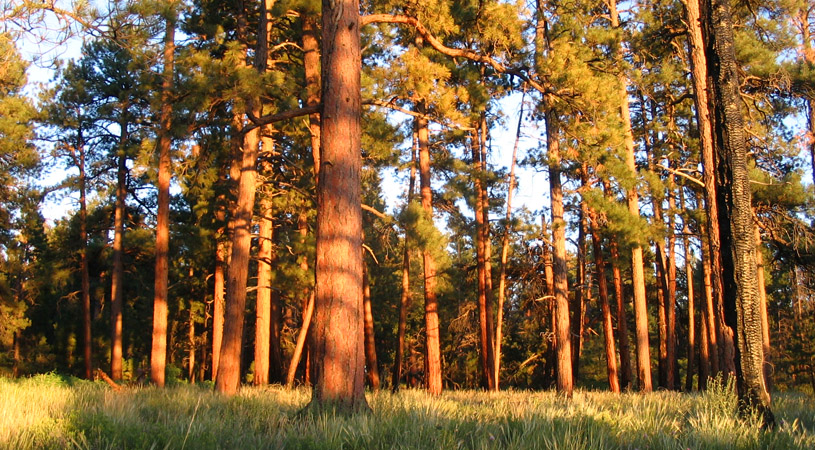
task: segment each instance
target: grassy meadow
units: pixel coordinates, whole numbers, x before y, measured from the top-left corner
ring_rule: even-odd
[[[105,384],[63,378],[55,375],[43,375],[21,380],[0,379],[0,448],[160,449],[259,448],[312,449],[687,449],[811,449],[815,448],[815,401],[801,394],[775,394],[774,409],[780,426],[774,431],[761,431],[755,422],[736,420],[733,390],[719,386],[699,395],[662,392],[647,395],[578,391],[570,402],[551,392],[508,391],[497,393],[466,391],[447,392],[439,398],[428,397],[421,391],[409,390],[393,395],[388,392],[370,393],[368,399],[373,412],[347,417],[330,414],[316,415],[300,412],[310,399],[310,391],[303,389],[291,391],[279,387],[245,388],[233,398],[222,397],[203,385],[179,385],[162,390],[146,387],[112,391]]]

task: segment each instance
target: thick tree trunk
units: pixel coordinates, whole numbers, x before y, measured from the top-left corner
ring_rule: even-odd
[[[362,259],[362,241],[360,121],[361,111],[360,78],[361,60],[358,0],[322,0],[322,81],[321,150],[317,199],[317,210],[314,324],[312,332],[312,364],[313,376],[312,405],[318,407],[330,405],[349,410],[368,409],[364,389],[365,360],[363,338]]]
[[[404,357],[407,314],[411,300],[410,285],[410,247],[408,233],[406,228],[405,232],[402,267],[401,290],[399,309],[399,316],[396,357],[394,361],[392,381],[392,390],[394,393],[398,391],[400,386],[403,361]],[[413,200],[413,196],[416,174],[416,153],[418,149],[418,137],[416,129],[414,127],[413,146],[411,150],[411,161],[409,181],[407,196],[407,204],[410,205]]]
[[[123,120],[120,124],[121,130],[117,168],[116,202],[114,216],[114,236],[112,252],[113,264],[111,279],[111,378],[115,381],[119,381],[123,378],[122,361],[123,357],[122,340],[123,326],[122,321],[123,297],[123,266],[124,222],[127,188],[126,144],[128,140],[127,122]]]
[[[709,340],[710,332],[708,328],[707,310],[703,306],[700,310],[700,331],[699,335],[700,339],[699,350],[699,364],[697,384],[697,388],[700,392],[706,389],[708,380],[710,376],[710,360],[711,362]]]
[[[371,299],[371,292],[367,267],[363,258],[363,295],[364,317],[364,331],[365,349],[366,375],[369,385],[373,391],[379,390],[380,384],[379,370],[378,365],[375,344],[374,322],[373,317]]]
[[[557,390],[567,397],[571,399],[573,388],[572,363],[569,310],[568,271],[566,257],[566,243],[563,198],[561,179],[561,162],[559,144],[559,130],[557,115],[554,111],[549,110],[545,113],[548,156],[548,163],[552,219],[554,294],[555,298],[557,365]]]
[[[721,370],[727,374],[733,372],[733,348],[732,335],[723,330],[722,287],[720,276],[722,274],[719,231],[718,206],[716,192],[714,143],[708,82],[708,57],[705,53],[699,0],[684,0],[688,19],[688,35],[690,44],[692,80],[694,85],[694,100],[702,150],[703,177],[705,198],[705,208],[708,230],[708,259],[711,269],[710,276],[714,310],[715,314],[712,318],[715,325],[715,342],[711,333],[711,358],[718,358],[713,367],[714,375]]]
[[[730,4],[728,0],[706,0],[704,20],[706,35],[706,53],[711,84],[715,129],[714,138],[717,154],[716,176],[717,188],[717,202],[720,207],[719,225],[722,248],[722,282],[726,325],[736,338],[735,355],[736,378],[740,409],[744,412],[754,408],[762,417],[765,426],[774,426],[775,420],[771,408],[771,400],[764,381],[763,370],[764,364],[760,300],[758,290],[754,225],[752,216],[750,184],[748,173],[748,159],[741,107]]]
[[[431,395],[439,395],[442,390],[442,376],[440,342],[440,331],[438,313],[438,302],[436,290],[436,262],[429,248],[422,251],[424,270],[425,317],[426,337],[426,388]],[[422,117],[416,119],[419,145],[419,164],[421,203],[427,220],[432,221],[433,215],[430,167],[429,133],[427,120]],[[423,104],[419,104],[418,112],[424,113]]]
[[[159,135],[158,206],[156,229],[156,247],[155,284],[151,362],[151,381],[159,387],[164,387],[167,352],[168,288],[169,264],[169,193],[171,174],[171,158],[170,154],[172,117],[173,112],[172,95],[174,77],[175,27],[175,11],[168,11],[164,41],[164,64],[162,78],[161,111]]]

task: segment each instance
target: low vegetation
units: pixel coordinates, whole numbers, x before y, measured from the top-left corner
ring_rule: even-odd
[[[407,390],[394,395],[388,392],[368,393],[368,400],[374,412],[348,417],[327,413],[319,416],[301,412],[311,396],[307,389],[287,390],[281,387],[243,388],[234,398],[213,393],[210,385],[176,385],[168,388],[138,387],[115,392],[104,384],[51,375],[43,375],[21,380],[0,379],[0,448],[119,448],[137,449],[166,448],[260,448],[479,449],[633,449],[638,448],[815,449],[815,406],[811,397],[790,393],[776,394],[774,405],[779,422],[775,431],[761,431],[757,421],[736,419],[734,394],[729,387],[718,385],[701,394],[664,393],[617,395],[605,392],[576,391],[573,401],[565,401],[552,392],[507,391],[496,393],[466,391],[448,392],[436,399],[421,391]]]

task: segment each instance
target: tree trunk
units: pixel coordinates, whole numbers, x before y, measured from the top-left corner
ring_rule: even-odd
[[[115,381],[119,381],[123,378],[122,361],[123,356],[122,343],[123,273],[123,256],[124,222],[127,188],[126,144],[128,139],[127,122],[122,120],[120,124],[121,133],[120,137],[117,170],[116,202],[114,216],[114,236],[112,252],[113,264],[111,279],[111,378]]]
[[[548,167],[549,172],[552,219],[553,253],[553,270],[556,322],[557,374],[557,390],[567,397],[571,399],[573,388],[572,363],[569,310],[568,271],[566,257],[566,243],[563,198],[561,179],[561,162],[559,144],[559,129],[555,112],[550,109],[545,114],[548,157],[549,162]]]
[[[188,319],[188,379],[192,385],[195,383],[195,356],[196,352],[195,337],[195,326],[193,308],[189,306]],[[193,273],[192,268],[190,268],[190,276],[192,277]]]
[[[596,276],[598,284],[598,291],[601,307],[602,319],[604,335],[604,342],[608,380],[611,392],[620,393],[620,385],[618,377],[611,310],[609,300],[605,263],[602,247],[599,222],[596,211],[592,210],[589,213],[591,220],[591,229],[592,243],[596,269]]]
[[[572,363],[573,384],[576,384],[579,378],[580,358],[582,354],[583,344],[584,324],[586,305],[589,300],[589,292],[587,278],[587,257],[588,211],[586,201],[581,201],[579,216],[579,228],[577,242],[577,285],[575,289],[571,311]],[[581,177],[584,188],[588,184],[587,167],[585,163],[581,169]]]
[[[630,338],[629,340],[627,317],[623,292],[622,277],[619,265],[619,254],[617,243],[613,241],[610,244],[610,251],[612,262],[612,276],[614,287],[616,306],[617,328],[617,333],[619,345],[620,363],[620,379],[621,390],[629,390],[633,388],[633,371],[631,361]]]
[[[258,269],[256,299],[256,312],[254,370],[253,385],[258,386],[269,384],[270,378],[270,370],[272,339],[272,308],[272,295],[273,287],[271,283],[273,264],[275,259],[273,245],[274,228],[273,217],[273,206],[269,193],[263,193],[260,200],[260,208],[258,244]],[[262,189],[262,183],[258,183],[258,190]],[[279,341],[277,351],[279,359]],[[269,151],[264,146],[264,152]],[[270,173],[267,169],[265,173]]]
[[[500,389],[500,372],[501,352],[503,336],[503,312],[505,300],[506,288],[506,268],[508,260],[509,246],[509,239],[511,230],[512,208],[512,199],[516,184],[515,171],[518,150],[521,134],[523,119],[526,88],[524,87],[520,105],[518,123],[511,161],[506,204],[505,229],[502,238],[499,280],[497,313],[496,328],[494,346],[494,361],[495,365],[494,370],[495,390]]]
[[[490,304],[487,298],[487,279],[489,275],[486,270],[486,241],[489,237],[485,231],[486,225],[485,213],[486,209],[484,205],[485,199],[483,185],[484,181],[483,177],[480,147],[483,143],[483,137],[477,140],[474,136],[472,144],[473,176],[476,202],[474,212],[476,227],[475,233],[477,270],[477,289],[479,324],[479,364],[482,389],[489,390],[494,389],[494,363],[489,315]],[[486,132],[482,128],[483,122],[477,128],[477,134],[481,137]]]
[[[404,358],[406,325],[408,309],[411,301],[410,284],[410,257],[409,234],[407,229],[405,229],[404,247],[403,251],[401,297],[400,295],[397,347],[393,369],[392,386],[392,390],[395,394],[399,389],[401,380],[402,366]],[[413,196],[416,174],[416,152],[418,148],[418,137],[416,129],[414,127],[413,140],[413,146],[411,150],[411,161],[409,183],[407,195],[407,204],[410,205],[413,200]]]
[[[172,95],[174,76],[174,57],[175,47],[174,40],[176,20],[174,6],[169,6],[174,10],[168,11],[164,41],[164,64],[162,78],[161,111],[159,135],[158,206],[156,229],[155,289],[154,300],[151,364],[151,381],[159,387],[164,387],[167,355],[168,287],[169,265],[169,193],[171,174],[171,158],[170,154],[172,117],[173,112]]]
[[[717,196],[716,192],[714,143],[708,82],[708,57],[705,53],[699,0],[684,0],[688,19],[688,35],[691,46],[691,69],[694,88],[694,100],[701,143],[706,216],[707,220],[709,253],[708,258],[711,267],[710,276],[715,316],[712,317],[715,325],[716,342],[711,334],[710,344],[713,350],[711,357],[719,359],[714,364],[714,375],[723,370],[726,374],[733,371],[733,348],[732,335],[723,331],[722,286],[720,274],[722,275]]]
[[[479,193],[483,214],[482,239],[484,243],[484,262],[486,305],[486,316],[488,343],[487,354],[488,366],[488,373],[491,384],[490,389],[497,390],[497,382],[494,377],[493,369],[495,365],[494,340],[494,319],[493,315],[494,295],[492,273],[492,243],[490,235],[489,202],[488,189],[486,179],[487,172],[488,140],[489,129],[485,112],[481,112],[480,122],[480,157],[479,161],[481,180]]]
[[[364,368],[362,274],[362,241],[360,122],[361,110],[360,82],[361,60],[358,0],[322,0],[322,83],[321,150],[317,202],[314,326],[312,332],[312,362],[314,374],[312,404],[317,407],[330,405],[349,410],[368,409],[364,393]]]
[[[767,298],[766,291],[764,267],[764,260],[762,250],[762,245],[761,234],[757,225],[755,231],[756,258],[757,270],[758,293],[759,293],[762,330],[762,336],[764,363],[764,372],[765,382],[768,391],[772,391],[773,387],[772,377],[773,369],[770,356],[770,346],[769,323]]]
[[[636,340],[637,370],[639,389],[644,392],[652,392],[652,385],[650,359],[650,346],[648,332],[648,322],[642,248],[639,244],[632,247],[632,282],[634,294],[633,304],[634,308]],[[637,173],[634,142],[627,89],[628,81],[625,73],[621,72],[618,77],[618,85],[620,101],[620,110],[625,138],[626,154],[626,163],[630,172],[636,177]],[[639,206],[637,189],[635,185],[628,189],[627,197],[629,212],[633,217],[639,217]],[[620,28],[616,0],[609,0],[608,4],[610,11],[612,28]],[[617,60],[622,60],[622,48],[617,48]]]
[[[683,244],[687,287],[688,311],[688,332],[687,365],[685,391],[690,393],[693,389],[693,377],[696,372],[696,327],[695,316],[696,316],[693,263],[694,259],[693,251],[690,247],[690,231],[687,216],[683,214]],[[683,187],[679,187],[680,207],[684,212],[685,208],[685,204]]]
[[[373,391],[379,390],[380,384],[379,371],[376,352],[375,343],[374,325],[371,300],[371,294],[368,271],[363,256],[363,295],[364,317],[364,332],[365,348],[366,374],[369,385]]]
[[[440,342],[440,334],[438,312],[438,303],[436,289],[436,263],[430,249],[425,248],[422,252],[424,271],[425,316],[426,338],[426,388],[431,395],[439,395],[442,390],[442,376]],[[421,117],[416,119],[419,145],[419,164],[421,203],[427,220],[433,221],[433,213],[430,168],[429,133],[427,118]],[[419,113],[424,113],[424,105],[420,102],[417,108]]]
[[[235,394],[239,388],[241,371],[241,356],[246,299],[248,271],[252,236],[251,229],[255,199],[259,142],[259,128],[254,128],[245,133],[241,160],[236,211],[233,220],[233,230],[230,262],[227,273],[227,287],[225,307],[225,316],[219,369],[215,387],[218,392],[229,395]],[[256,116],[260,110],[255,109]]]
[[[211,378],[213,381],[217,379],[220,357],[220,351],[222,344],[224,317],[224,298],[225,288],[224,284],[225,248],[225,243],[219,239],[216,245],[216,254],[214,274],[213,329],[212,344],[212,367]]]
[[[748,174],[748,159],[741,107],[730,4],[728,0],[705,0],[706,55],[713,95],[712,99],[715,127],[714,139],[717,153],[716,180],[717,202],[720,207],[719,225],[722,248],[722,282],[726,325],[736,337],[735,356],[736,381],[740,408],[743,412],[754,409],[761,415],[765,426],[774,426],[775,420],[771,408],[771,399],[764,382],[763,369],[764,364],[760,301],[758,289],[754,225],[752,216],[750,184]]]
[[[304,71],[306,84],[305,89],[305,106],[315,107],[319,105],[321,92],[320,56],[319,45],[317,37],[318,30],[316,17],[311,13],[303,13],[302,20],[303,33],[302,40]],[[317,181],[320,165],[320,146],[321,134],[320,113],[309,114],[309,130],[310,134],[315,177]]]

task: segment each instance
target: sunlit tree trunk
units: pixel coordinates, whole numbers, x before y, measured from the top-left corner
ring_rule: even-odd
[[[600,301],[604,339],[604,344],[606,361],[607,375],[611,392],[620,393],[620,385],[617,372],[616,353],[614,338],[614,334],[609,297],[605,260],[602,247],[602,239],[600,233],[601,228],[596,211],[592,210],[589,212],[591,220],[591,231],[593,251],[596,269],[596,275],[598,287],[598,294]]]
[[[487,165],[482,164],[480,148],[483,144],[485,131],[482,127],[484,122],[479,122],[480,124],[477,130],[478,137],[473,136],[472,142],[473,178],[476,202],[474,212],[476,227],[475,233],[477,276],[477,289],[479,324],[479,363],[481,382],[481,388],[488,390],[492,390],[494,386],[493,376],[494,372],[494,363],[490,321],[490,303],[488,299],[487,279],[491,276],[487,273],[486,264],[486,248],[488,236],[485,214],[486,210],[484,203],[486,201],[483,185],[484,181],[483,170]]]
[[[764,259],[762,251],[762,243],[761,234],[757,225],[755,231],[756,258],[757,268],[757,278],[760,303],[762,330],[762,339],[764,355],[764,372],[765,382],[768,391],[772,391],[773,387],[773,383],[772,376],[773,368],[770,357],[771,346],[770,348],[769,320],[764,268]]]
[[[400,386],[403,361],[404,357],[407,314],[411,299],[410,286],[410,253],[409,234],[406,229],[405,232],[401,278],[401,293],[400,297],[398,330],[396,356],[394,361],[392,381],[392,390],[394,393],[398,391]],[[409,181],[407,196],[407,203],[409,206],[413,198],[413,193],[415,184],[416,172],[416,153],[418,149],[418,136],[414,126],[413,139],[413,146],[411,149],[411,161]]]
[[[172,117],[173,112],[172,95],[174,76],[174,59],[175,45],[174,41],[176,20],[174,7],[172,3],[168,6],[164,44],[164,64],[162,78],[161,109],[158,147],[159,151],[158,184],[158,207],[156,227],[156,242],[155,285],[151,360],[151,381],[159,387],[164,387],[167,352],[168,294],[169,258],[169,193],[171,174],[171,158],[170,154]]]
[[[379,371],[376,352],[375,341],[374,323],[371,300],[371,291],[367,266],[364,262],[363,256],[363,295],[364,317],[364,333],[365,347],[366,375],[369,385],[373,391],[378,390],[380,384]]]
[[[426,388],[431,395],[439,395],[442,390],[442,382],[440,340],[440,330],[438,314],[438,302],[436,290],[436,262],[430,249],[423,249],[422,253],[424,270],[425,317],[426,337]],[[430,168],[429,134],[427,119],[421,117],[416,119],[419,145],[419,164],[421,203],[427,219],[432,221],[433,213]],[[419,113],[424,113],[424,108],[422,102],[417,109]]]
[[[360,80],[361,60],[358,0],[322,0],[322,98],[320,168],[317,195],[317,210],[314,324],[312,332],[312,353],[313,375],[312,406],[332,405],[349,410],[366,409],[367,404],[364,394],[364,368],[362,274],[362,240],[360,123],[361,109]]]
[[[213,324],[212,347],[212,368],[211,377],[213,381],[217,378],[220,358],[220,351],[222,342],[224,314],[224,298],[225,288],[224,277],[225,255],[225,243],[220,239],[216,245],[215,265],[214,274]]]

